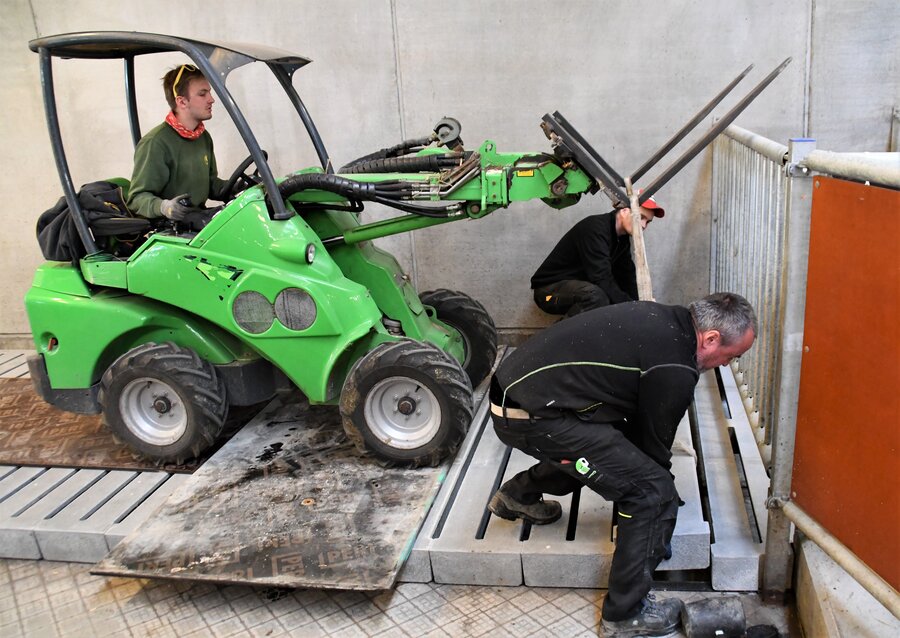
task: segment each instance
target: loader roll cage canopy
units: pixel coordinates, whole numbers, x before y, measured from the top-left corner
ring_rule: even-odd
[[[307,110],[292,84],[294,72],[312,61],[307,58],[279,49],[251,44],[199,40],[156,34],[132,32],[86,32],[66,34],[36,39],[29,42],[30,49],[39,54],[44,103],[51,143],[64,194],[81,238],[89,255],[99,252],[77,198],[62,143],[52,75],[52,58],[105,59],[120,59],[124,61],[126,99],[132,137],[135,146],[142,137],[138,118],[134,60],[137,55],[172,52],[183,52],[202,71],[239,131],[259,172],[271,208],[270,213],[273,219],[287,219],[293,215],[286,207],[264,153],[245,118],[225,85],[229,72],[253,62],[263,62],[270,68],[295,108],[311,139],[323,169],[328,173],[333,172],[322,140]]]

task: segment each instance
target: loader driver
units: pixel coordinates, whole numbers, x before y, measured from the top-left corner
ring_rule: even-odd
[[[560,502],[543,500],[543,494],[566,495],[584,485],[618,506],[617,539],[602,610],[602,625],[606,636],[662,636],[676,630],[682,604],[676,599],[656,601],[649,594],[654,570],[669,553],[680,501],[671,470],[671,450],[677,427],[692,400],[699,373],[725,364],[749,350],[756,336],[758,320],[746,299],[733,293],[715,293],[684,307],[641,301],[595,309],[554,324],[520,346],[501,362],[491,382],[490,397],[493,426],[500,441],[537,459],[539,463],[507,480],[495,493],[487,506],[493,514],[508,520],[522,519],[535,524],[551,524],[562,516]]]
[[[563,236],[531,278],[531,286],[537,306],[547,313],[569,317],[591,309],[638,299],[635,267],[631,257],[629,237],[632,233],[632,216],[629,208],[621,208],[608,213],[589,216],[577,223]],[[655,218],[663,218],[665,211],[652,198],[646,200],[641,208],[642,229]]]
[[[212,117],[212,106],[215,102],[209,82],[194,65],[183,64],[165,73],[163,87],[166,99],[171,109],[164,122],[144,135],[135,148],[134,166],[127,205],[137,214],[147,218],[165,217],[177,221],[184,220],[187,215],[203,207],[209,198],[225,201],[227,182],[218,177],[212,139],[202,123]]]

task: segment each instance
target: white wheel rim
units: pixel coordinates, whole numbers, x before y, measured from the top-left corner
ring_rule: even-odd
[[[435,395],[419,381],[405,377],[389,377],[378,382],[367,394],[364,407],[364,416],[370,432],[381,442],[393,448],[407,450],[421,447],[432,441],[440,429],[442,414],[440,405]]]
[[[187,425],[187,410],[181,397],[171,386],[160,380],[147,377],[141,377],[128,383],[123,390],[119,402],[119,411],[127,428],[140,440],[153,445],[162,446],[170,445],[176,442],[184,435]]]

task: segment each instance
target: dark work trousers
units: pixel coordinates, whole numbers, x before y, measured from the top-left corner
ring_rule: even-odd
[[[534,503],[541,499],[542,494],[567,495],[583,484],[617,505],[619,513],[617,539],[609,577],[608,592],[603,605],[603,618],[613,621],[629,618],[641,610],[641,600],[650,590],[653,572],[667,554],[676,522],[679,500],[672,475],[636,447],[612,424],[583,422],[574,416],[531,420],[509,419],[492,415],[495,431],[501,441],[538,459],[539,463],[513,477],[500,488],[504,493],[523,503]]]
[[[571,317],[587,310],[610,305],[610,300],[605,291],[590,282],[577,280],[564,280],[534,290],[534,299],[539,308],[549,314]]]

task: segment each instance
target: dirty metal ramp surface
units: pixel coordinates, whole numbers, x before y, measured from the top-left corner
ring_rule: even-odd
[[[255,584],[274,586],[376,590],[391,588],[446,473],[446,467],[411,469],[384,468],[371,459],[360,456],[344,436],[336,407],[310,406],[301,399],[275,400],[175,491],[145,525],[122,541],[91,572],[97,574]]]

